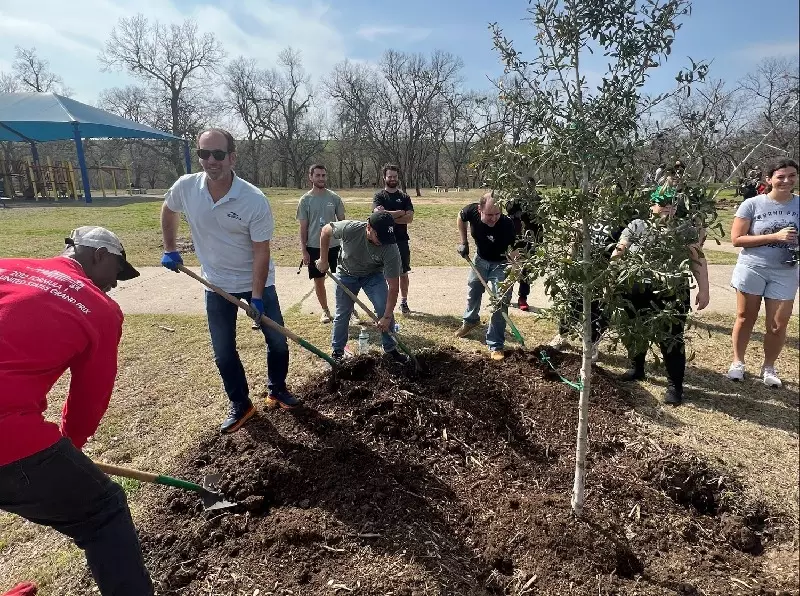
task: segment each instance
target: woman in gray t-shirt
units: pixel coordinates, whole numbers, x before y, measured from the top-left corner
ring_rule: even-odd
[[[743,380],[745,372],[744,356],[763,300],[765,306],[766,330],[764,338],[764,361],[760,372],[766,386],[780,387],[782,383],[773,366],[785,343],[787,328],[798,287],[798,229],[800,225],[800,196],[791,193],[797,180],[798,164],[790,159],[780,159],[767,169],[766,179],[771,188],[768,192],[745,200],[737,209],[731,231],[731,239],[734,246],[742,248],[733,273],[731,284],[737,291],[737,315],[732,334],[733,361],[726,376],[735,381]]]

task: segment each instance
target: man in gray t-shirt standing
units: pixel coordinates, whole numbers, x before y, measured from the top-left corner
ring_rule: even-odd
[[[393,313],[399,291],[399,280],[402,270],[402,263],[394,231],[394,220],[391,214],[384,212],[374,212],[366,222],[346,221],[334,222],[324,226],[320,238],[320,256],[315,265],[320,272],[326,272],[330,266],[326,258],[332,239],[341,241],[338,262],[337,279],[356,296],[362,288],[370,300],[379,319],[375,326],[382,332],[382,345],[385,353],[400,362],[405,363],[408,359],[397,351],[395,341],[389,333],[394,327]],[[332,333],[332,354],[335,359],[343,358],[348,335],[349,323],[354,307],[353,299],[338,285],[336,291],[336,308]]]
[[[321,322],[328,324],[331,320],[325,285],[325,274],[316,269],[315,263],[320,257],[320,232],[325,225],[331,222],[345,220],[345,211],[343,202],[339,195],[326,188],[327,174],[325,166],[321,164],[313,164],[309,169],[309,177],[312,187],[299,201],[296,218],[299,222],[300,242],[303,264],[307,266],[309,278],[313,280],[317,298],[322,309]],[[331,263],[332,271],[335,272],[339,249],[339,241],[332,238],[328,254],[327,261]]]

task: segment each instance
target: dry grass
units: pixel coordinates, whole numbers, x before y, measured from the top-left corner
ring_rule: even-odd
[[[646,426],[665,440],[694,450],[744,479],[750,498],[766,500],[773,510],[797,521],[800,510],[800,495],[798,487],[798,470],[800,466],[798,435],[800,429],[798,383],[798,316],[792,318],[787,344],[776,365],[785,384],[782,389],[767,388],[756,378],[763,356],[762,342],[765,320],[760,319],[749,347],[747,363],[750,374],[744,382],[736,384],[724,377],[731,359],[730,336],[732,316],[704,315],[690,334],[695,357],[687,369],[685,406],[678,408],[664,407],[660,402],[666,383],[663,366],[651,365],[649,381],[638,384],[636,408]],[[609,369],[619,371],[628,362],[618,354],[609,354],[602,360]]]

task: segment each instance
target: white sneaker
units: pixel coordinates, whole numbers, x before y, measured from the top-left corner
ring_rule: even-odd
[[[330,313],[327,311],[323,311],[323,312],[320,318],[320,322],[324,324],[330,323],[332,320]]]
[[[744,379],[745,371],[745,364],[740,361],[736,361],[731,364],[727,373],[727,377],[731,380],[736,381],[741,381]]]
[[[762,374],[763,382],[766,386],[779,388],[782,387],[782,382],[779,377],[774,367],[770,367],[764,366],[762,369]]]
[[[560,350],[568,346],[569,344],[566,338],[559,334],[558,334],[549,342],[549,346],[555,349]]]

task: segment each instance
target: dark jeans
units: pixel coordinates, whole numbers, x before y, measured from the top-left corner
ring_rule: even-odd
[[[522,281],[519,282],[518,296],[520,299],[524,299],[526,300],[530,293],[530,289],[531,287],[529,283]]]
[[[249,404],[249,390],[245,373],[236,345],[236,322],[240,308],[213,292],[207,291],[205,298],[209,329],[216,363],[222,379],[225,390],[231,402],[238,405]],[[267,347],[267,368],[268,388],[270,392],[285,390],[289,363],[289,350],[286,338],[276,331],[262,325]],[[265,288],[262,297],[266,316],[282,326],[283,320],[277,295],[274,285]],[[249,303],[252,292],[233,293],[236,298],[244,299]]]
[[[382,317],[385,311],[388,298],[388,286],[382,271],[361,277],[346,276],[340,271],[336,278],[355,295],[362,289],[372,303],[377,316]],[[350,318],[354,309],[354,301],[337,283],[336,290],[336,306],[332,329],[332,339],[331,343],[333,352],[342,354],[347,342]],[[382,346],[385,352],[396,350],[396,341],[389,333],[381,333]],[[394,317],[389,325],[394,326]]]
[[[92,463],[90,459],[73,446],[69,439],[64,438],[52,446],[28,457],[0,467],[0,508],[35,523],[48,526],[69,537],[83,550],[93,576],[102,596],[148,596],[154,593],[149,575],[144,565],[139,542],[122,489]]]
[[[559,335],[569,335],[575,331],[575,325],[580,319],[583,308],[583,296],[577,295],[569,302],[569,318],[562,318],[559,322]],[[592,342],[595,343],[599,340],[604,331],[608,328],[608,321],[603,311],[601,300],[592,300],[591,305]],[[582,336],[582,330],[579,330],[579,336]]]
[[[656,310],[661,311],[669,304],[676,305],[681,314],[677,318],[670,328],[668,340],[659,344],[667,374],[669,383],[677,389],[682,391],[686,362],[686,357],[684,339],[684,332],[687,315],[691,309],[690,304],[690,296],[688,288],[675,294],[656,293],[650,285],[640,285],[625,296],[632,303],[628,311],[631,316],[637,313],[647,315],[648,311]],[[633,366],[638,372],[644,372],[646,352],[635,354],[630,354]]]

